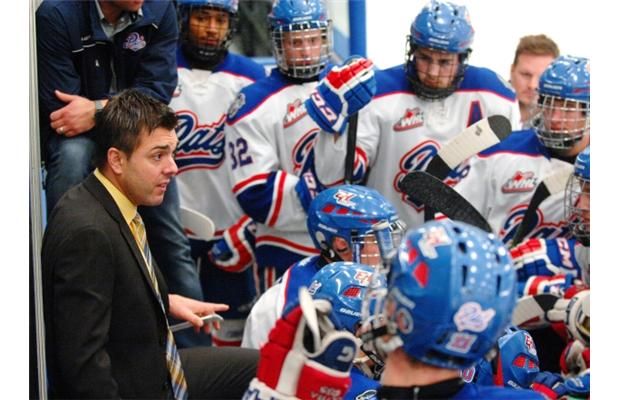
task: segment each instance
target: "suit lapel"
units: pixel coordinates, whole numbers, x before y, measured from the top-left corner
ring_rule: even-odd
[[[102,205],[107,212],[118,224],[122,235],[128,245],[133,256],[137,263],[137,266],[140,270],[158,305],[160,300],[158,295],[149,275],[145,260],[131,231],[114,200],[107,190],[95,176],[92,172],[85,180],[84,184],[86,188]]]

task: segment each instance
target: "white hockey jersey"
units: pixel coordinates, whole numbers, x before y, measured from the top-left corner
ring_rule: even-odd
[[[234,182],[233,191],[244,211],[258,223],[256,237],[256,252],[259,269],[275,266],[277,275],[281,275],[292,262],[283,262],[286,258],[279,251],[297,255],[294,261],[318,253],[307,231],[306,222],[307,217],[295,190],[300,174],[311,171],[325,187],[342,182],[344,157],[337,152],[345,140],[338,140],[336,147],[334,135],[321,131],[316,123],[309,117],[303,104],[317,85],[317,81],[301,83],[290,79],[274,69],[269,77],[243,89],[237,98],[235,106],[230,110],[227,124],[231,128],[227,132],[227,158]],[[337,165],[341,172],[339,176],[332,175],[330,165]],[[261,248],[270,248],[269,252],[261,251]]]
[[[550,156],[548,151],[539,141],[533,129],[514,132],[503,141],[471,158],[467,161],[463,179],[455,185],[455,190],[465,197],[487,220],[494,232],[500,236],[506,244],[515,234],[537,186],[546,176],[559,169],[572,169],[572,164]],[[566,237],[570,235],[564,216],[564,191],[549,197],[541,203],[536,213],[537,219],[533,229],[525,238],[547,238]]]
[[[256,295],[251,244],[241,240],[252,221],[244,213],[232,195],[232,186],[225,159],[225,124],[227,112],[240,89],[265,76],[265,68],[245,57],[230,53],[211,71],[190,68],[181,51],[178,51],[178,85],[173,95],[170,105],[175,111],[179,121],[176,131],[179,139],[176,160],[179,170],[177,177],[181,205],[203,213],[213,220],[216,230],[213,240],[206,242],[189,235],[192,254],[200,270],[200,279],[205,301],[229,304],[230,309],[223,313],[225,320],[218,331],[213,333],[212,342],[218,345],[239,345],[245,318]],[[229,237],[228,242],[235,244],[235,256],[225,262],[225,269],[211,262],[206,254],[218,239],[222,238],[224,234]]]
[[[358,133],[358,151],[363,152],[369,166],[368,186],[376,189],[388,199],[396,208],[400,217],[406,222],[408,228],[415,228],[424,222],[423,206],[415,202],[399,190],[398,183],[408,172],[425,169],[427,164],[440,148],[467,127],[483,118],[493,115],[502,115],[508,118],[514,126],[519,126],[520,115],[518,105],[513,91],[497,74],[487,69],[468,66],[463,81],[456,92],[442,100],[430,102],[419,98],[413,92],[405,74],[404,65],[376,72],[377,92],[370,105],[359,112]],[[447,179],[447,183],[454,184],[466,172],[457,167]]]
[[[297,301],[299,288],[302,286],[309,286],[314,276],[325,264],[324,260],[319,256],[314,256],[303,259],[286,270],[279,281],[262,294],[251,310],[245,324],[241,346],[242,347],[259,349],[267,341],[269,333],[282,314],[286,304]]]
[[[219,238],[223,230],[234,223],[244,214],[232,194],[232,187],[227,167],[225,163],[225,148],[224,129],[228,109],[242,88],[265,76],[265,68],[245,57],[229,53],[220,65],[212,71],[185,68],[179,59],[178,85],[170,104],[179,119],[177,130],[179,141],[176,158],[179,170],[177,178],[181,205],[203,213],[213,220],[216,228],[215,239]]]

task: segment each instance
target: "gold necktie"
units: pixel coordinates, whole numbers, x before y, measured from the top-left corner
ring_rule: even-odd
[[[166,359],[167,367],[169,371],[174,395],[176,400],[187,400],[187,385],[181,363],[180,357],[175,343],[173,334],[169,328],[166,317],[167,336],[166,341]],[[163,311],[164,309],[163,303],[152,263],[152,256],[148,244],[144,224],[140,215],[137,213],[130,225],[135,238],[143,254],[146,264],[149,276],[157,294],[158,299]]]

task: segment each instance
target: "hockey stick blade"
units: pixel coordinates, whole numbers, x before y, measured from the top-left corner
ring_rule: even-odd
[[[442,180],[445,179],[451,170],[470,157],[498,143],[507,137],[511,133],[512,129],[510,121],[505,117],[501,115],[494,115],[483,119],[468,127],[443,146],[431,160],[425,170],[430,174]]]
[[[491,228],[486,220],[470,203],[451,187],[447,185],[442,181],[424,171],[413,171],[405,176],[399,184],[399,187],[402,192],[414,199],[423,203],[426,207],[430,207],[442,213],[452,220],[464,222],[484,230],[487,232],[492,232]]]
[[[345,167],[344,184],[352,184],[353,178],[354,163],[355,159],[356,143],[357,127],[358,119],[358,115],[359,114],[355,113],[349,117],[349,123],[347,133],[347,137],[345,163]]]
[[[203,214],[187,207],[181,206],[180,209],[180,215],[181,225],[187,234],[196,238],[207,241],[213,238],[215,231],[215,227],[213,222],[210,218]]]
[[[452,170],[462,162],[484,150],[498,143],[507,137],[512,131],[511,123],[507,118],[501,115],[494,115],[483,119],[468,127],[444,145],[430,161],[425,170],[430,174],[443,181]],[[435,212],[432,208],[426,207],[424,213],[424,221],[432,220]]]
[[[545,199],[564,190],[574,168],[569,165],[565,165],[545,177],[537,186],[524,215],[518,228],[510,243],[510,247],[514,246],[520,243],[526,235],[532,231],[535,227],[536,213],[539,206]]]
[[[519,327],[527,323],[539,326],[547,323],[546,316],[547,312],[551,310],[559,299],[559,297],[552,294],[545,293],[541,294],[525,296],[518,299],[517,303],[512,315],[512,324]]]

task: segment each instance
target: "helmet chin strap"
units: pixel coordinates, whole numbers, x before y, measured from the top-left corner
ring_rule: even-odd
[[[323,258],[327,261],[327,263],[346,261],[347,260],[342,259],[339,254],[330,247],[322,249],[321,254]]]

